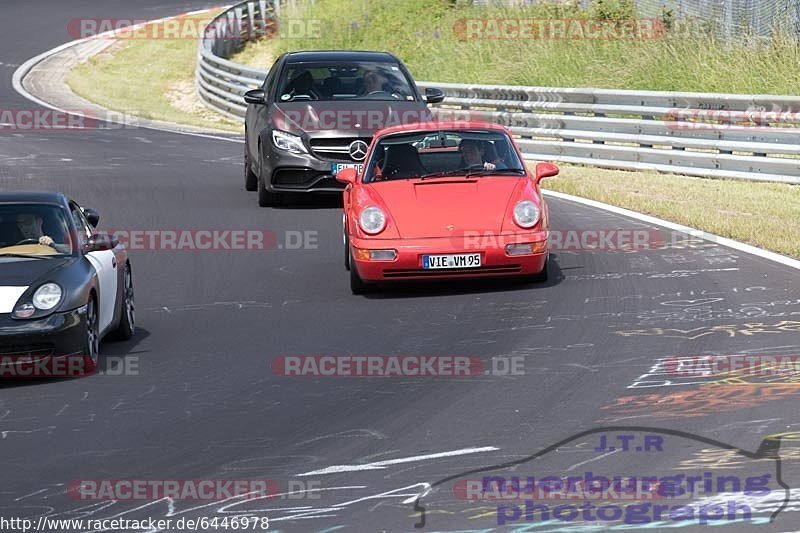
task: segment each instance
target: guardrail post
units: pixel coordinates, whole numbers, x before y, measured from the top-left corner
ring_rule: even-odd
[[[266,0],[259,0],[258,4],[260,11],[261,16],[260,17],[261,33],[262,37],[267,35],[267,11]]]
[[[255,6],[254,2],[250,1],[247,4],[248,19],[247,36],[247,40],[253,40],[257,38],[257,31],[255,11]]]

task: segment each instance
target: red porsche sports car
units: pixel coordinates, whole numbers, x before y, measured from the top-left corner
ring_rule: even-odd
[[[366,293],[378,282],[405,280],[498,276],[520,276],[537,282],[547,280],[548,236],[548,208],[540,193],[539,182],[542,178],[557,175],[559,167],[547,162],[537,163],[533,175],[527,170],[520,153],[507,130],[501,126],[487,123],[454,123],[433,122],[385,128],[375,135],[363,164],[338,170],[337,179],[345,183],[343,226],[346,268],[350,271],[351,289],[354,294]]]

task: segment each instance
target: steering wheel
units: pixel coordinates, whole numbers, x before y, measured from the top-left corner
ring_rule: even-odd
[[[24,239],[16,243],[15,247],[16,246],[28,244],[39,244],[39,239],[34,239],[30,238],[28,239]]]
[[[375,91],[371,92],[364,96],[365,99],[385,99],[387,95],[388,96],[392,96],[391,95],[390,93],[386,91],[381,90],[379,91]]]

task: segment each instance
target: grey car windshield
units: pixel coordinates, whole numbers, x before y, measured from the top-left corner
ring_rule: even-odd
[[[365,100],[414,101],[416,97],[408,78],[397,63],[360,61],[353,62],[299,63],[285,66],[277,97],[278,102],[310,100],[319,101],[344,100]]]
[[[378,142],[366,167],[364,182],[431,177],[491,174],[517,176],[525,173],[524,166],[506,133],[498,130],[445,130],[395,134],[384,137]]]
[[[67,222],[63,211],[57,206],[37,204],[15,204],[11,205],[0,205],[0,256],[9,254],[43,256],[66,254],[71,254],[73,250]]]

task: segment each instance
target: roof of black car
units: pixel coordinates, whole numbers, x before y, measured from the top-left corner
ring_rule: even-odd
[[[291,52],[287,54],[287,62],[291,63],[300,62],[331,61],[366,61],[389,62],[397,62],[396,58],[390,54],[385,52],[367,51],[333,50],[321,50],[317,51],[311,51]]]
[[[17,192],[4,192],[0,193],[0,203],[46,203],[63,204],[65,198],[63,194],[58,192],[40,191],[21,191]]]

